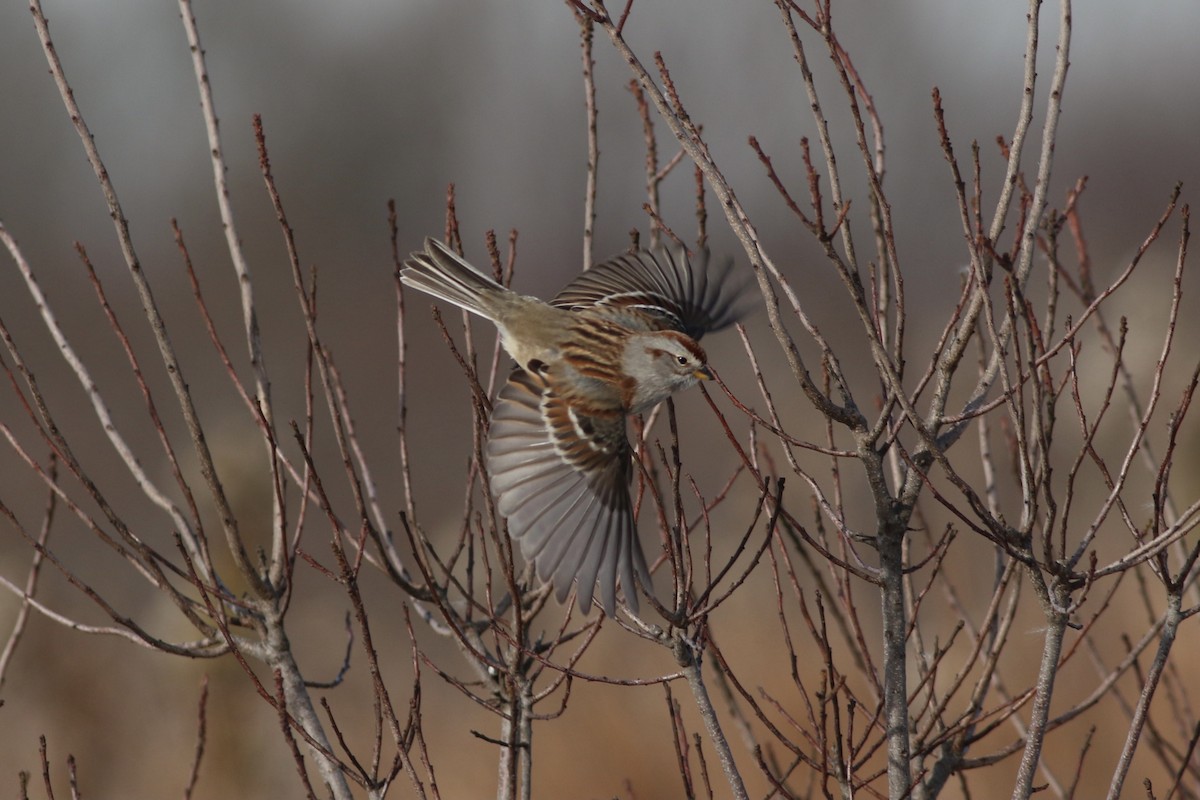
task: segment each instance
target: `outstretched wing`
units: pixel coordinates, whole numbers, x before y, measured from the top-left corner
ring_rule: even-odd
[[[572,280],[551,302],[557,307],[608,311],[629,327],[645,328],[649,317],[651,329],[675,329],[697,340],[704,334],[730,325],[745,312],[745,282],[731,280],[732,260],[726,261],[714,267],[705,249],[692,261],[683,248],[670,249],[663,247],[652,252],[646,251],[625,254],[591,268]]]
[[[586,614],[595,595],[608,615],[615,615],[618,584],[627,604],[636,612],[638,605],[634,571],[646,586],[650,586],[649,570],[636,535],[628,488],[632,470],[623,413],[592,417],[579,413],[554,389],[552,376],[516,370],[511,374],[494,407],[487,449],[491,485],[501,513],[507,518],[510,534],[519,541],[524,556],[535,563],[538,576],[554,583],[559,601],[565,600],[573,581],[578,581],[578,605]]]

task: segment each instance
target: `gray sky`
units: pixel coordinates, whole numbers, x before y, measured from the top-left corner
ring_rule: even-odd
[[[232,1],[196,4],[227,150],[236,207],[249,216],[242,235],[254,246],[248,222],[267,218],[249,125],[252,113],[263,114],[276,170],[310,261],[356,270],[386,255],[382,226],[384,201],[393,196],[401,203],[401,239],[415,247],[424,234],[440,230],[444,187],[457,183],[465,232],[478,245],[482,230],[520,228],[530,270],[576,253],[581,217],[583,163],[582,110],[576,26],[566,8],[555,3]],[[903,250],[914,273],[959,255],[952,237],[928,251],[930,223],[954,225],[946,172],[933,133],[928,92],[939,84],[960,154],[977,137],[994,165],[994,136],[1011,134],[1019,91],[1024,5],[926,0],[906,3],[845,3],[834,5],[841,35],[881,108],[889,142],[889,188],[901,199],[914,192],[924,202],[896,203]],[[174,4],[112,0],[103,3],[47,1],[46,8],[61,56],[145,249],[144,259],[170,258],[167,218],[176,215],[194,238],[210,235],[213,210],[207,156],[182,28]],[[1096,230],[1110,230],[1135,199],[1157,204],[1175,182],[1198,176],[1194,145],[1200,106],[1200,51],[1194,40],[1200,5],[1160,1],[1136,15],[1120,2],[1079,2],[1057,175],[1060,192],[1082,172],[1093,176],[1087,207],[1104,216]],[[745,137],[755,133],[780,164],[796,168],[799,137],[813,135],[797,72],[772,2],[642,1],[633,10],[628,35],[645,59],[662,50],[695,117],[704,123],[718,159],[750,206],[764,208],[764,233],[797,241],[789,221],[780,216]],[[0,216],[28,247],[61,249],[73,239],[108,239],[101,200],[45,69],[26,7],[10,2],[0,8],[0,99],[7,111],[0,132]],[[622,248],[629,227],[641,225],[641,144],[623,66],[604,41],[598,42],[602,159],[598,256]],[[666,195],[685,223],[691,192],[679,187]],[[1055,25],[1049,24],[1042,49],[1050,57]],[[1052,21],[1058,11],[1048,3],[1042,15]],[[817,69],[826,64],[814,46]]]

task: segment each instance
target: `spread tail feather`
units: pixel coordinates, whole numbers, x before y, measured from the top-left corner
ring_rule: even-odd
[[[424,252],[415,252],[404,263],[400,273],[401,280],[405,284],[469,311],[494,321],[489,298],[508,291],[493,279],[479,272],[441,242],[432,238],[426,238]]]

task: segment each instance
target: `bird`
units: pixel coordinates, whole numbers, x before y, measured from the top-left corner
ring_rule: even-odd
[[[526,560],[534,563],[539,580],[553,582],[558,602],[563,603],[576,583],[579,610],[587,615],[595,598],[609,617],[616,616],[618,589],[631,612],[638,613],[637,581],[648,591],[652,585],[645,556],[637,537],[629,487],[633,475],[632,450],[626,435],[626,417],[650,410],[674,393],[714,377],[698,339],[735,322],[744,312],[744,284],[731,281],[732,259],[713,269],[706,250],[694,262],[682,247],[629,252],[581,272],[549,302],[516,293],[476,269],[446,245],[431,237],[403,263],[399,278],[407,285],[491,321],[516,365],[494,402],[485,452],[492,494]]]

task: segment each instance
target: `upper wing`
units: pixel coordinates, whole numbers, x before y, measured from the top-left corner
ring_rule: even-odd
[[[650,587],[649,572],[636,535],[628,489],[632,470],[623,414],[584,416],[567,403],[553,388],[550,378],[516,369],[510,376],[495,404],[487,447],[491,484],[500,512],[507,518],[510,534],[517,539],[526,558],[534,561],[540,578],[554,582],[560,602],[565,599],[573,582],[578,579],[578,603],[586,614],[595,593],[607,614],[615,615],[618,583],[628,605],[636,612],[638,605],[634,572]]]
[[[552,304],[562,308],[604,310],[613,313],[627,326],[638,328],[650,327],[656,329],[675,329],[698,340],[704,333],[730,325],[745,312],[744,297],[745,281],[731,281],[732,260],[713,267],[706,249],[693,262],[683,248],[671,249],[664,247],[653,252],[643,251],[622,255],[587,270],[574,279],[553,299]]]

